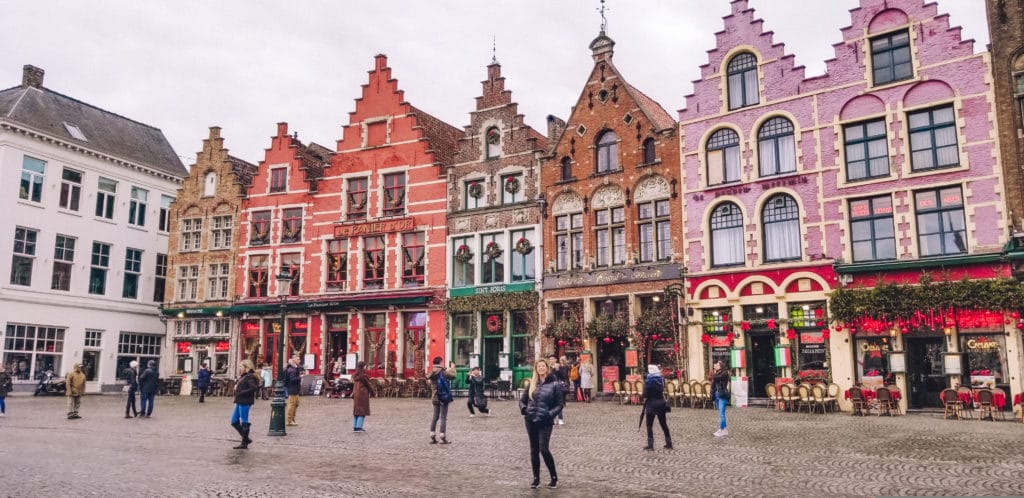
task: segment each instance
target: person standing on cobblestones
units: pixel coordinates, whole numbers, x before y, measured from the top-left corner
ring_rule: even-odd
[[[542,455],[551,478],[548,488],[556,489],[558,479],[554,460],[549,448],[549,444],[555,418],[564,408],[565,395],[562,386],[545,360],[541,359],[536,361],[528,392],[520,400],[520,411],[524,417],[530,445],[530,454],[533,477],[531,488],[536,489],[540,484],[540,459]]]
[[[127,392],[128,396],[125,408],[125,418],[129,418],[138,417],[139,412],[136,406],[136,396],[139,387],[138,380],[138,362],[133,360],[123,372],[126,384],[128,388]]]
[[[584,402],[590,403],[591,399],[593,386],[593,377],[594,375],[593,368],[590,358],[585,361],[580,363],[580,381]]]
[[[246,449],[252,441],[249,437],[251,425],[249,421],[249,412],[255,401],[256,393],[260,385],[254,374],[254,368],[251,360],[243,360],[239,366],[239,377],[234,387],[234,401],[235,405],[231,420],[231,424],[242,438],[241,444],[232,449]]]
[[[212,374],[207,363],[203,362],[201,365],[197,377],[197,381],[199,393],[199,403],[204,403],[205,396],[210,386]]]
[[[469,385],[468,394],[467,406],[469,410],[471,418],[475,416],[474,407],[478,409],[482,413],[490,417],[490,411],[487,405],[487,400],[484,391],[484,382],[479,367],[473,367],[467,380]]]
[[[430,427],[430,432],[431,444],[438,444],[436,429],[440,420],[440,444],[451,444],[447,438],[446,429],[448,407],[451,400],[443,401],[438,397],[438,379],[442,374],[448,382],[456,378],[456,369],[454,363],[450,363],[448,370],[442,367],[442,357],[433,357],[432,370],[428,377],[428,382],[431,386],[432,394],[433,415]]]
[[[299,365],[299,360],[296,356],[289,360],[289,365],[285,371],[286,388],[288,396],[287,401],[287,412],[286,416],[287,426],[297,426],[295,419],[297,409],[299,405],[299,397],[301,389],[301,384],[302,370]]]
[[[11,375],[7,373],[4,365],[0,364],[0,417],[5,416],[6,408],[5,399],[8,393],[12,390],[13,386]]]
[[[155,396],[159,383],[159,375],[156,368],[156,362],[153,360],[148,360],[146,369],[139,377],[140,403],[140,417],[150,418],[154,407]]]
[[[714,401],[720,417],[720,429],[713,434],[717,437],[728,436],[728,431],[726,425],[726,407],[730,401],[729,386],[729,373],[722,361],[717,361],[714,365],[714,370],[712,376],[711,390]]]
[[[563,356],[563,362],[561,365],[557,356],[552,355],[548,363],[550,375],[560,384],[563,395],[567,394],[569,390],[568,377],[568,369],[564,367],[565,360]],[[564,414],[560,411],[557,417],[557,423],[560,425],[564,425]]]
[[[649,365],[647,377],[644,384],[643,396],[644,402],[644,412],[646,420],[647,438],[647,445],[642,449],[650,451],[654,450],[653,421],[656,416],[665,438],[665,449],[672,449],[672,443],[670,433],[666,421],[668,406],[664,397],[664,381],[658,365]]]
[[[264,401],[268,399],[268,394],[270,394],[273,383],[273,377],[270,366],[261,364],[260,367],[260,374],[262,381],[261,397]]]
[[[369,378],[365,370],[365,361],[359,361],[352,377],[353,385],[354,383],[352,396],[353,402],[353,432],[365,432],[363,428],[363,424],[365,417],[370,415],[370,394],[371,387]]]
[[[71,372],[66,375],[66,389],[68,412],[67,419],[80,419],[79,410],[81,402],[81,397],[85,394],[86,378],[83,372],[81,363],[75,363]]]

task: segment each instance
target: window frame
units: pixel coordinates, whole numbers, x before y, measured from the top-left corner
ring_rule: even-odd
[[[10,284],[22,286],[31,287],[32,276],[34,268],[34,261],[36,258],[36,250],[38,242],[39,230],[19,226],[15,226],[15,230],[14,247],[12,257],[11,277]],[[27,272],[18,272],[19,267],[23,270],[27,267]]]
[[[362,237],[363,267],[362,288],[367,290],[374,289],[384,289],[387,264],[387,247],[386,238],[380,235]],[[371,265],[370,260],[378,256],[379,263],[375,265]],[[373,242],[372,248],[370,242]]]
[[[203,296],[208,300],[226,300],[229,296],[229,287],[230,263],[210,263],[207,267],[207,283],[206,296]]]
[[[406,173],[404,172],[384,174],[382,192],[383,192],[382,213],[383,216],[398,216],[406,214],[406,207],[407,185]]]
[[[328,291],[343,291],[347,290],[348,273],[348,261],[349,239],[345,238],[333,239],[327,241],[326,254],[325,263],[326,261],[326,287]]]
[[[594,211],[594,243],[596,258],[596,266],[602,268],[626,265],[625,224],[625,206],[612,206],[607,208]],[[607,238],[602,245],[602,234]],[[620,243],[616,243],[617,238]]]
[[[262,246],[270,244],[270,240],[271,224],[273,220],[273,214],[272,210],[260,210],[251,213],[250,225],[251,229],[249,235],[249,246]]]
[[[525,199],[524,189],[525,191],[525,184],[523,181],[523,172],[517,172],[515,173],[501,175],[501,195],[502,205],[508,205],[523,202]],[[507,188],[508,182],[511,180],[515,180],[519,182],[519,187],[517,191],[513,193],[510,193]]]
[[[501,137],[501,130],[496,126],[490,126],[485,132],[485,159],[493,159],[501,157]]]
[[[744,225],[743,212],[735,202],[727,201],[716,205],[709,218],[709,227],[711,255],[711,268],[718,268],[746,265],[746,254],[744,247],[745,229]],[[739,255],[739,261],[718,262],[716,258],[716,232],[723,231],[737,231],[738,237]],[[727,207],[734,212],[718,214]]]
[[[961,185],[940,187],[913,191],[919,257],[937,257],[962,254],[968,254],[969,250],[967,234],[966,215],[966,205]],[[924,252],[925,245],[923,239],[935,235],[939,236],[941,252],[926,254]],[[922,228],[925,224],[921,219],[936,212],[939,225],[939,232],[923,232]],[[963,248],[955,252],[947,251],[945,237],[949,232],[954,236],[953,244],[956,245],[956,239],[959,234]],[[922,210],[918,196],[933,193],[935,197],[936,206]],[[949,213],[959,212],[962,229],[958,230],[945,228],[947,223],[952,223]],[[944,201],[943,193],[956,189],[960,203],[947,205]],[[947,215],[944,221],[943,214]]]
[[[303,207],[294,207],[290,208],[282,208],[280,243],[302,243],[303,217]]]
[[[477,255],[473,254],[469,261],[464,263],[459,261],[455,256],[461,246],[465,245],[471,251],[474,244],[472,236],[452,238],[451,263],[452,261],[452,287],[464,287],[476,285],[476,266],[475,262]]]
[[[425,274],[426,268],[425,259],[426,257],[425,232],[410,232],[401,234],[402,240],[402,276],[402,283],[403,287],[422,287],[425,282]]]
[[[876,118],[843,125],[843,136],[844,166],[847,182],[865,181],[892,176],[888,137],[888,124],[884,118]],[[854,177],[851,173],[850,147],[862,148],[863,157],[855,162],[865,162],[865,175]],[[872,174],[872,161],[885,158],[885,173]],[[870,152],[872,143],[880,140],[885,147],[884,154],[872,156]],[[878,123],[882,123],[882,134],[869,135],[869,126]],[[858,128],[862,136],[854,139],[849,138],[850,131]]]
[[[168,268],[168,254],[157,253],[155,262],[154,285],[154,293],[153,302],[161,303],[165,301],[166,279]]]
[[[961,166],[959,146],[959,139],[957,135],[956,116],[953,104],[947,104],[907,113],[907,128],[908,132],[907,139],[910,155],[911,171],[915,173],[932,171]],[[929,150],[933,166],[927,167],[920,167],[915,159],[915,153]],[[939,149],[946,149],[951,147],[955,154],[955,161],[947,164],[939,164]],[[953,143],[940,146],[936,145],[936,132],[950,130],[953,138]],[[915,149],[915,134],[927,132],[931,146]],[[951,117],[950,121],[935,123],[935,112],[949,110]],[[912,128],[911,124],[914,116],[927,115],[929,124]]]
[[[176,276],[177,298],[178,301],[197,301],[199,298],[198,294],[199,274],[199,265],[179,265]]]
[[[531,248],[528,253],[523,254],[519,250],[513,249],[510,255],[510,266],[509,270],[511,282],[526,282],[535,280],[536,274],[534,251],[536,246],[534,242],[534,228],[511,230],[508,248],[517,248],[519,240],[524,239],[530,242]]]
[[[116,201],[118,181],[100,176],[97,181],[97,195],[95,215],[96,217],[113,220]],[[103,186],[106,181],[107,185]]]
[[[793,173],[797,172],[797,155],[795,126],[791,120],[782,116],[774,116],[760,125],[758,132],[758,151],[759,173],[760,177],[767,177]],[[783,166],[780,151],[783,145],[781,141],[787,137],[791,137],[790,148],[791,146],[792,164]],[[774,171],[766,171],[766,164],[769,164],[764,156],[763,148],[765,144],[771,144],[772,160]]]
[[[486,200],[485,183],[484,179],[474,179],[472,180],[467,180],[463,182],[464,202],[464,209],[467,210],[476,209],[486,206]],[[481,195],[478,197],[473,197],[470,193],[471,187],[475,184],[479,184],[481,188]]]
[[[705,144],[705,160],[707,168],[707,180],[709,186],[725,185],[742,181],[742,161],[740,145],[740,136],[736,131],[730,128],[720,128],[711,134]],[[716,183],[711,182],[714,175],[710,174],[715,166],[721,168],[721,181]],[[729,160],[730,155],[734,156],[736,163],[733,172],[735,178],[730,179]],[[712,155],[720,151],[721,156],[720,163],[716,165],[712,163]],[[725,141],[731,137],[734,141]]]
[[[364,177],[350,178],[346,180],[346,202],[347,200],[345,220],[363,220],[367,218],[368,204],[368,187],[369,189],[368,177]]]
[[[269,285],[269,255],[263,254],[254,254],[249,256],[247,268],[247,293],[248,297],[253,298],[268,297]]]
[[[583,251],[582,231],[583,227],[583,212],[574,212],[555,216],[555,223],[556,261],[556,271],[573,271],[582,269],[583,265],[582,257]],[[561,228],[560,220],[565,220],[564,229]],[[561,242],[564,239],[564,252]]]
[[[508,252],[508,247],[501,247],[501,243],[504,238],[501,232],[480,234],[479,240],[480,268],[479,276],[481,285],[488,285],[501,284],[505,282],[505,256]],[[487,251],[487,246],[492,243],[497,244],[498,249],[498,253],[496,257],[491,257]]]
[[[619,146],[620,140],[617,134],[611,129],[606,129],[601,132],[595,141],[595,174],[608,174],[622,171],[622,167],[619,156]]]
[[[869,38],[868,47],[870,52],[871,70],[873,86],[886,85],[914,78],[913,54],[911,49],[909,29],[901,29]],[[907,64],[910,70],[908,75],[899,78],[895,73],[896,64],[892,53],[904,48],[907,52],[907,61],[899,64]],[[879,68],[886,68],[890,71],[886,79],[880,81],[878,74]],[[898,45],[893,45],[893,38],[901,35],[906,35],[906,42]],[[874,48],[877,40],[887,40],[887,46],[879,49]],[[887,65],[881,66],[877,63],[877,59],[884,56],[888,58]]]
[[[770,196],[762,207],[760,219],[762,232],[763,261],[766,263],[774,263],[800,260],[803,256],[803,248],[801,242],[800,207],[794,198],[788,194],[781,193]],[[796,236],[796,246],[799,254],[795,255],[787,255],[769,256],[769,246],[767,242],[769,239],[769,232],[772,226],[780,225],[795,221],[797,225]],[[780,209],[776,204],[778,199],[787,199],[792,205],[783,206],[792,216],[788,218],[784,218],[768,220],[769,209],[776,211]]]
[[[199,251],[201,247],[201,241],[203,218],[186,218],[181,220],[181,237],[180,252],[190,252]]]
[[[57,234],[55,238],[55,243],[51,284],[51,290],[70,291],[71,279],[73,270],[75,247],[77,238],[61,234]]]
[[[671,261],[672,256],[671,237],[671,205],[669,199],[656,199],[637,204],[637,216],[636,220],[638,248],[638,260],[642,263],[654,263]],[[649,227],[651,240],[645,243],[645,227]],[[649,257],[645,257],[645,245],[650,246],[651,250]],[[650,206],[650,214],[645,217],[643,210],[646,206]],[[660,230],[667,227],[667,232],[663,234]],[[664,206],[664,212],[660,211]]]
[[[658,162],[656,155],[656,144],[653,137],[648,137],[641,143],[642,165],[651,165]]]
[[[80,202],[84,173],[66,166],[62,168],[61,187],[58,204],[61,209],[77,212],[80,211]],[[75,175],[78,176],[77,180],[68,177]]]
[[[567,155],[561,159],[560,164],[560,174],[561,176],[560,181],[570,181],[575,179],[572,170],[572,161]]]
[[[229,214],[213,216],[211,222],[209,245],[209,250],[224,250],[232,248],[233,225],[233,215]]]
[[[161,201],[159,213],[158,227],[158,231],[166,233],[169,232],[171,217],[170,207],[174,200],[174,198],[166,195],[161,195]]]
[[[145,226],[146,211],[148,202],[148,195],[149,191],[133,185],[130,190],[130,198],[129,207],[128,224],[143,227]]]
[[[24,154],[22,163],[19,193],[19,200],[38,204],[42,204],[42,195],[44,188],[45,174],[47,163],[46,161]]]
[[[758,59],[752,52],[740,52],[731,57],[726,66],[726,92],[728,103],[728,110],[731,111],[760,104],[760,97],[758,71]],[[734,102],[732,90],[734,84],[733,77],[739,77],[735,83],[739,83],[739,102]],[[748,85],[751,74],[753,77],[754,101],[748,101]]]
[[[268,193],[272,194],[281,193],[287,193],[288,189],[288,166],[281,166],[269,168]]]
[[[106,243],[99,241],[93,241],[90,262],[90,277],[88,293],[94,295],[105,295],[107,274],[110,267],[109,263],[112,244]]]
[[[289,282],[289,297],[296,297],[301,295],[301,284],[303,260],[303,254],[300,252],[283,252],[279,254],[279,270],[281,274],[287,271],[291,278]]]
[[[122,291],[122,298],[127,299],[138,299],[139,293],[139,282],[142,271],[142,260],[144,252],[142,249],[127,247],[125,251],[125,258],[124,275]]]
[[[859,262],[896,260],[898,251],[894,217],[894,207],[890,193],[871,197],[852,199],[848,200],[851,253],[851,260],[855,263]],[[892,239],[893,252],[891,257],[880,257],[879,241]],[[877,227],[876,223],[888,220],[893,237],[878,237],[876,231]],[[869,242],[871,250],[871,258],[858,258],[856,244],[864,242]],[[866,223],[869,229],[869,237],[865,239],[857,239],[857,231],[854,226],[857,223]],[[865,215],[858,215],[855,210],[855,203],[866,203],[867,211]],[[889,200],[888,213],[884,212],[884,208],[876,209],[876,202],[883,199]]]

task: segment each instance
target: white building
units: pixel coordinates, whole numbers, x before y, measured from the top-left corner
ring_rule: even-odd
[[[43,87],[43,70],[26,64],[21,85],[0,91],[0,214],[0,254],[0,314],[3,363],[15,379],[16,390],[29,390],[39,374],[51,369],[57,376],[67,373],[75,362],[83,362],[90,392],[120,390],[122,371],[132,359],[158,361],[166,341],[157,308],[163,297],[166,269],[168,206],[187,171],[160,130],[79,101]]]

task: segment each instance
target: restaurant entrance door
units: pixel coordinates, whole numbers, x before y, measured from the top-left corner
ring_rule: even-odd
[[[940,393],[946,386],[942,362],[945,349],[945,339],[941,337],[929,337],[925,338],[905,338],[906,348],[906,359],[907,379],[909,395],[908,406],[913,409],[932,408],[941,408]]]
[[[765,385],[775,383],[776,371],[774,349],[777,335],[772,332],[762,334],[749,334],[750,348],[750,383],[748,387],[750,398],[767,398]]]
[[[502,351],[504,341],[502,336],[488,336],[484,338],[481,370],[485,381],[490,381],[497,380],[500,375],[499,355]]]

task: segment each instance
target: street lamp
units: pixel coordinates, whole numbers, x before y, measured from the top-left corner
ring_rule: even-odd
[[[679,331],[680,325],[680,320],[676,317],[681,308],[685,308],[686,302],[686,282],[687,268],[684,266],[680,266],[680,282],[669,284],[663,290],[667,303],[673,307],[673,323],[676,329],[676,344],[682,354],[686,345],[684,341],[686,332],[685,327],[681,335]],[[681,354],[677,356],[677,369],[682,366]],[[673,297],[676,301],[672,301]]]
[[[277,353],[278,373],[274,388],[274,395],[271,404],[271,415],[268,436],[286,436],[285,421],[285,369],[284,365],[286,321],[286,302],[289,294],[292,278],[290,272],[282,271],[276,276],[278,296],[280,303],[280,328],[278,336]]]

